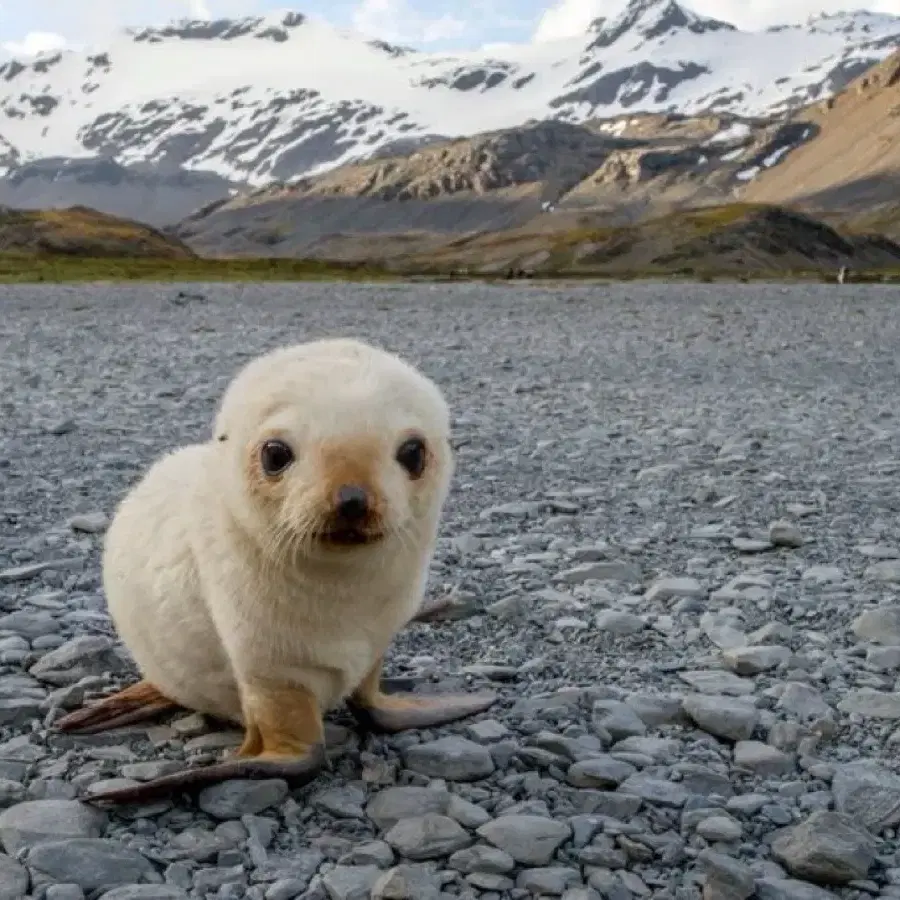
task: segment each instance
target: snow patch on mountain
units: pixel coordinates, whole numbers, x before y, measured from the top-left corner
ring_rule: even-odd
[[[900,17],[864,12],[815,17],[805,24],[744,33],[726,22],[699,16],[673,0],[632,0],[616,18],[595,21],[582,37],[510,47],[501,58],[480,52],[434,54],[396,46],[292,12],[214,21],[177,21],[163,27],[123,30],[109,46],[83,51],[60,51],[26,62],[13,60],[0,67],[0,170],[45,157],[105,157],[125,165],[150,163],[163,171],[204,170],[228,179],[257,185],[314,174],[395,148],[411,148],[438,139],[513,127],[549,118],[574,123],[638,112],[723,112],[746,116],[765,116],[833,94],[866,68],[885,57],[900,41]]]

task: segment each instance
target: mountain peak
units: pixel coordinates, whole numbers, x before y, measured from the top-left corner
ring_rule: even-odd
[[[630,0],[617,16],[595,19],[589,28],[596,36],[590,46],[590,50],[609,46],[627,34],[635,34],[645,40],[651,40],[678,31],[686,30],[696,34],[722,30],[735,31],[735,26],[724,21],[700,16],[674,0]]]
[[[0,66],[0,170],[45,157],[104,156],[129,165],[142,161],[167,170],[207,170],[232,181],[258,185],[302,177],[402,147],[419,147],[436,139],[519,127],[530,121],[549,119],[572,123],[643,112],[691,114],[703,110],[752,116],[774,114],[833,94],[858,73],[888,55],[900,41],[900,18],[872,13],[829,19],[777,33],[741,32],[729,24],[698,15],[676,0],[620,0],[611,15],[594,23],[589,33],[540,45],[530,43],[460,53],[412,51],[298,12],[208,21],[187,20],[122,32],[108,44]]]
[[[306,16],[300,12],[287,10],[263,16],[251,16],[235,18],[201,19],[178,19],[165,25],[126,29],[126,33],[137,43],[160,43],[166,40],[226,41],[252,35],[258,38],[283,42],[288,40],[290,31],[306,23]]]

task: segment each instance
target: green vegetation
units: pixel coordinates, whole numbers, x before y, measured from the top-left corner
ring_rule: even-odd
[[[187,282],[192,281],[273,281],[374,279],[388,277],[382,267],[357,263],[346,264],[313,260],[276,258],[202,258],[180,240],[143,224],[109,215],[89,208],[76,206],[67,209],[27,210],[0,208],[0,283],[127,281]]]
[[[0,283],[124,282],[129,281],[160,282],[249,282],[331,280],[377,280],[397,277],[376,266],[357,264],[343,265],[316,260],[261,258],[206,259],[202,258],[95,257],[54,254],[0,254]]]
[[[416,266],[414,270],[393,272],[372,265],[352,264],[340,265],[317,260],[301,260],[270,258],[202,259],[99,258],[0,254],[0,284],[104,282],[243,282],[342,281],[379,281],[420,280],[450,282],[462,280],[474,280],[521,284],[521,280],[509,281],[504,270],[493,273],[455,272],[448,266]],[[706,265],[671,267],[650,265],[617,268],[615,272],[603,272],[602,267],[573,269],[566,266],[541,268],[534,276],[534,281],[571,280],[593,280],[607,282],[639,280],[750,282],[761,281],[834,281],[834,273],[811,269],[775,269],[755,268],[739,275],[733,270],[717,270]],[[900,283],[899,267],[869,272],[854,269],[852,281]]]
[[[130,282],[223,282],[423,280],[481,280],[518,283],[523,276],[544,281],[566,279],[621,281],[640,279],[704,281],[834,281],[838,260],[848,254],[866,264],[852,266],[852,281],[900,282],[900,249],[886,240],[846,230],[835,232],[820,219],[768,204],[732,203],[677,211],[626,226],[606,227],[601,216],[582,215],[568,227],[546,228],[541,222],[503,231],[466,234],[427,248],[415,234],[408,235],[411,245],[406,252],[387,254],[377,239],[372,242],[370,254],[389,256],[384,262],[260,257],[202,258],[178,239],[142,225],[77,207],[55,211],[0,210],[0,283]],[[896,206],[876,210],[884,218],[896,214]],[[391,235],[394,243],[404,235]]]
[[[0,208],[0,253],[37,254],[55,254],[75,256],[190,259],[197,256],[186,244],[146,225],[106,214],[89,208],[76,206],[67,209],[27,210]]]
[[[655,220],[656,224],[663,226],[677,224],[680,229],[688,225],[693,226],[698,232],[708,232],[739,223],[756,214],[774,211],[780,211],[779,207],[769,204],[761,204],[736,202],[727,204],[701,207],[670,213]]]

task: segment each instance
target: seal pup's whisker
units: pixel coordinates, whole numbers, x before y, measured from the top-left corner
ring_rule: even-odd
[[[142,682],[62,719],[60,729],[97,728],[180,706],[242,726],[245,738],[236,756],[210,766],[192,766],[153,781],[86,797],[96,803],[137,802],[231,778],[284,778],[297,787],[313,779],[326,763],[323,714],[345,700],[362,725],[381,731],[437,726],[487,709],[497,698],[492,694],[418,696],[381,691],[382,661],[395,634],[421,613],[425,581],[454,467],[448,406],[436,384],[399,357],[356,340],[332,338],[275,350],[249,363],[236,375],[223,396],[209,441],[180,448],[156,461],[121,502],[105,535],[102,580],[114,625],[140,670]]]
[[[395,537],[404,545],[404,549],[413,552],[416,547],[415,536],[410,526],[403,524],[394,530]]]

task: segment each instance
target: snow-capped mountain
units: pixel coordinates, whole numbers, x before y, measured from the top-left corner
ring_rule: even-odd
[[[152,164],[164,171],[206,170],[227,179],[258,185],[274,180],[289,180],[399,148],[406,152],[425,141],[511,127],[549,118],[575,123],[637,111],[695,113],[705,110],[751,116],[774,114],[831,94],[900,45],[900,17],[861,11],[813,18],[804,24],[746,33],[727,23],[697,15],[674,0],[632,0],[617,17],[596,20],[584,36],[551,42],[508,46],[503,53],[434,54],[391,45],[290,12],[232,20],[176,22],[162,28],[125,29],[108,47],[48,54],[31,61],[11,60],[0,68],[0,167],[10,169],[39,158],[101,156],[124,164]]]

